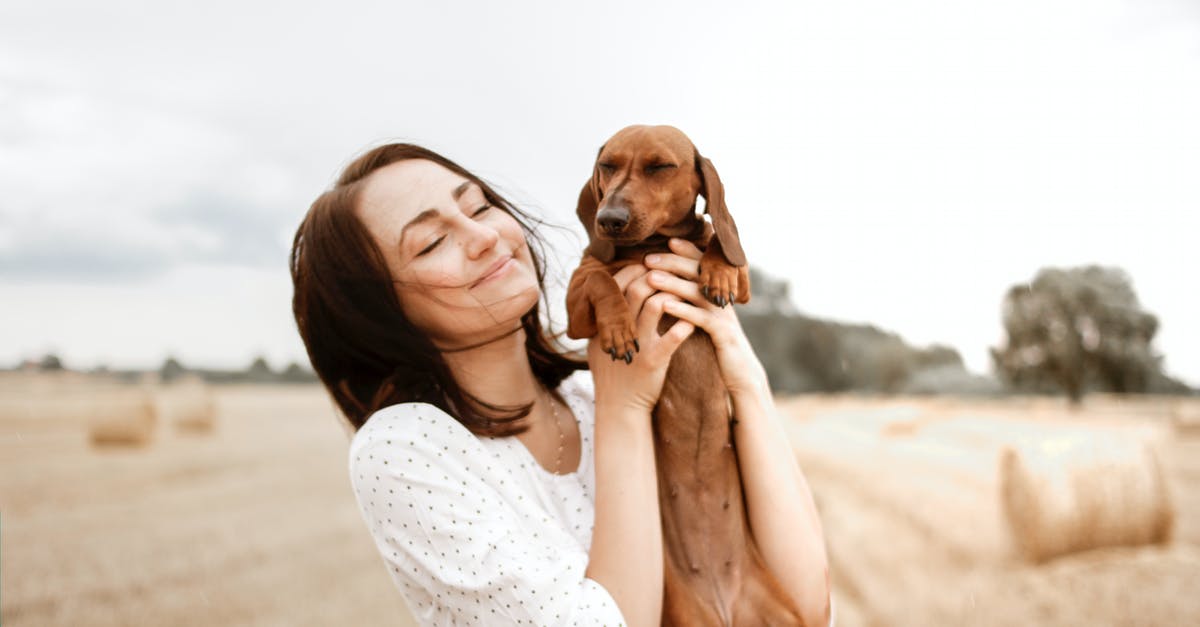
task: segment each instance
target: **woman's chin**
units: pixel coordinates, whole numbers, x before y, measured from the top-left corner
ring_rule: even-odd
[[[476,295],[485,306],[493,319],[498,320],[518,319],[530,310],[538,302],[539,290],[536,284],[522,286],[519,282],[514,281],[512,285],[502,286],[506,289],[499,289]]]

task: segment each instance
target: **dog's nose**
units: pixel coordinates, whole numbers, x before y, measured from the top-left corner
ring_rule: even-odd
[[[606,207],[597,214],[597,223],[603,230],[609,233],[615,233],[624,229],[629,222],[630,215],[628,209],[620,206],[614,207]]]

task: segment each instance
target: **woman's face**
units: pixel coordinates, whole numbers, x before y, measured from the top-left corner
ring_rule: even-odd
[[[357,212],[385,257],[403,311],[415,325],[429,333],[436,346],[447,348],[469,345],[492,338],[519,326],[521,317],[537,303],[539,289],[533,261],[520,225],[511,215],[489,203],[478,185],[432,161],[414,159],[394,163],[376,170],[365,179]]]

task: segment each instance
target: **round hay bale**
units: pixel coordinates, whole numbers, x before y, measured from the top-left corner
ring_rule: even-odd
[[[158,408],[164,422],[171,422],[179,433],[206,434],[214,431],[216,424],[216,410],[211,388],[201,380],[190,380],[172,384],[160,390],[158,397]]]
[[[1107,546],[1151,544],[1169,542],[1174,513],[1166,483],[1154,450],[1145,441],[1093,435],[1047,438],[1034,443],[1004,446],[999,461],[1001,506],[1007,519],[1015,546],[1026,559],[1035,563],[1068,553]]]
[[[97,396],[92,407],[88,427],[90,443],[94,446],[132,446],[139,447],[149,444],[152,439],[157,420],[155,404],[153,399],[147,391],[138,390]]]
[[[1200,435],[1200,401],[1193,401],[1189,399],[1177,399],[1172,409],[1171,420],[1175,433],[1181,436],[1195,436]]]
[[[951,419],[952,415],[927,410],[915,416],[890,420],[884,423],[880,429],[880,433],[884,438],[895,437],[906,437],[915,436],[930,425]]]

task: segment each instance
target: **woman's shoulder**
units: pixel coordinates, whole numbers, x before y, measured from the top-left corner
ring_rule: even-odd
[[[478,444],[477,439],[459,422],[437,406],[421,402],[406,402],[385,407],[374,412],[354,434],[349,447],[349,459],[352,466],[365,453],[371,454],[380,453],[386,458],[404,452],[425,457],[435,457],[444,462],[451,461],[455,457],[443,454],[451,450],[467,449]]]

